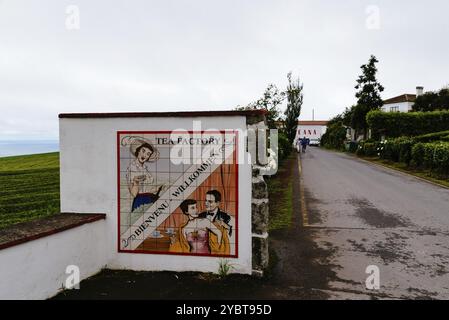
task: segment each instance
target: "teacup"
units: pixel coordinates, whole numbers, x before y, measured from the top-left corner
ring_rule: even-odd
[[[156,230],[154,230],[152,234],[153,237],[160,237],[161,235],[160,231]]]

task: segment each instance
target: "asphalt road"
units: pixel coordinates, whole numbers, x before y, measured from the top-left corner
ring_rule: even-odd
[[[333,275],[325,286],[321,285],[318,289],[324,292],[332,299],[368,299],[373,298],[398,299],[449,299],[449,190],[420,180],[409,175],[363,161],[348,155],[316,148],[308,148],[306,153],[301,155],[302,172],[301,177],[303,204],[302,208],[303,226],[309,233],[315,245],[328,256],[322,261],[331,267]],[[365,283],[368,276],[365,269],[371,265],[378,266],[380,273],[380,290],[368,290]]]

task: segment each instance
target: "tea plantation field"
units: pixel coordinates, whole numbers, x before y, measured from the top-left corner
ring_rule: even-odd
[[[59,194],[59,153],[49,153],[45,154],[7,157],[0,158],[0,229],[12,224],[23,222],[58,213],[60,209]]]

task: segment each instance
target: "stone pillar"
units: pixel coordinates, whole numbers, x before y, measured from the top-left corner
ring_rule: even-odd
[[[268,240],[268,229],[269,207],[267,184],[265,182],[258,169],[253,169],[252,186],[252,263],[253,275],[259,276],[263,276],[263,272],[268,266],[269,261]]]
[[[268,132],[268,128],[264,117],[257,117],[247,118],[248,138],[248,151],[251,155],[252,171],[252,197],[251,202],[252,210],[252,265],[253,275],[261,277],[264,271],[268,266],[269,262],[268,236],[269,202],[267,185],[264,179],[264,175],[272,175],[276,173],[277,169],[277,135],[275,136],[276,140],[270,135],[270,148],[267,150]]]

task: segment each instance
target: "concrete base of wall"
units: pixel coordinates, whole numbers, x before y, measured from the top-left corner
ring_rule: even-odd
[[[100,220],[80,226],[31,241],[0,250],[0,273],[1,277],[0,292],[0,299],[19,299],[23,300],[46,299],[52,297],[65,288],[66,284],[70,284],[79,277],[80,281],[97,273],[106,266],[107,261],[106,248],[106,220]],[[79,269],[79,276],[75,270]]]

